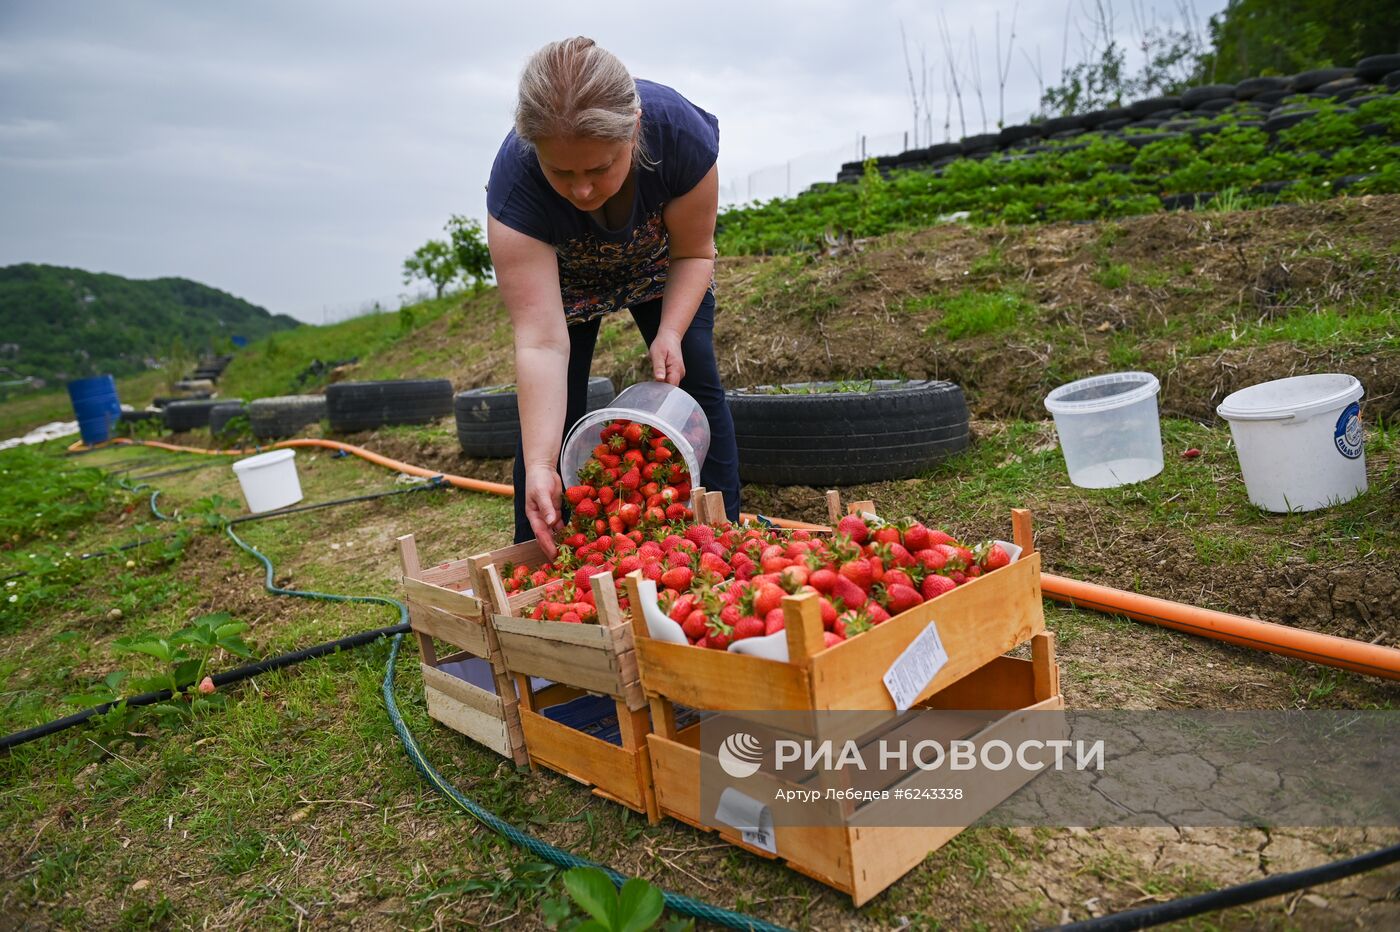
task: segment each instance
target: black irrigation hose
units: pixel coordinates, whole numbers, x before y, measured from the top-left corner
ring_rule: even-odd
[[[222,686],[329,654],[370,644],[383,638],[406,632],[410,629],[406,623],[369,631],[269,658],[211,675],[212,680],[216,686]],[[18,746],[84,723],[94,716],[105,714],[121,701],[102,704],[72,715],[10,734],[0,739],[0,750],[8,751]],[[123,700],[128,708],[155,704],[172,698],[172,692],[167,689],[139,694]]]
[[[192,466],[139,475],[129,476],[133,480],[140,481],[171,476],[228,464],[226,460],[216,460]]]
[[[1182,919],[1203,913],[1240,905],[1318,885],[1386,866],[1400,860],[1400,844],[1351,858],[1189,897],[1059,926],[1065,932],[1128,932]]]

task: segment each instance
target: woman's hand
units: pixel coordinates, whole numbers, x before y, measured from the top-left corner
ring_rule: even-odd
[[[649,352],[655,380],[678,386],[685,374],[680,337],[662,330],[653,340]]]
[[[560,475],[554,467],[541,466],[527,470],[525,486],[526,501],[525,508],[527,518],[546,557],[552,561],[556,554],[554,532],[564,526],[560,506],[563,490]]]

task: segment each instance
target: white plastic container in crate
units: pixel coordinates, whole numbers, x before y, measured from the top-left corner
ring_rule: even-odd
[[[699,473],[708,452],[710,441],[709,422],[702,407],[685,391],[663,382],[652,381],[637,383],[624,389],[609,406],[588,413],[577,422],[566,437],[561,456],[561,476],[566,485],[576,484],[579,470],[587,461],[600,440],[602,429],[610,422],[623,419],[646,424],[671,439],[686,464],[693,484],[699,484]]]
[[[294,459],[295,451],[291,449],[280,449],[239,460],[232,467],[239,481],[250,512],[256,514],[281,508],[300,502],[303,497]]]
[[[1157,400],[1160,385],[1156,377],[1147,372],[1122,372],[1082,379],[1056,388],[1045,398],[1044,405],[1052,413],[1071,482],[1083,488],[1107,488],[1142,481],[1158,474],[1164,468]]]
[[[1365,390],[1357,379],[1347,374],[1313,374],[1260,383],[1230,394],[1217,408],[1217,413],[1229,422],[1250,502],[1271,512],[1308,511],[1348,501],[1367,489],[1363,435],[1359,404]]]

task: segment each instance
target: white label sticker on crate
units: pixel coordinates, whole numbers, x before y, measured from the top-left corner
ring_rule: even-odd
[[[909,709],[949,659],[933,620],[928,625],[901,654],[891,666],[884,676],[883,681],[897,708],[901,712]]]
[[[715,820],[739,830],[745,843],[773,854],[777,854],[776,841],[772,816],[767,806],[731,786],[723,790],[715,814]]]

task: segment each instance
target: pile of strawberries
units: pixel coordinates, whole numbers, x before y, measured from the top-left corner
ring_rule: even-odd
[[[637,570],[657,583],[661,609],[680,625],[692,645],[723,650],[737,640],[773,634],[784,629],[783,596],[805,591],[816,592],[828,646],[840,643],[1011,561],[1005,550],[993,542],[970,549],[945,532],[911,519],[895,522],[849,515],[841,520],[834,535],[749,526],[688,524],[684,517],[634,533],[586,535],[581,531],[566,539],[555,562],[532,571],[526,566],[503,567],[508,592],[545,585],[547,593],[530,614],[534,618],[580,623],[598,620],[588,578],[606,572],[618,579]]]

